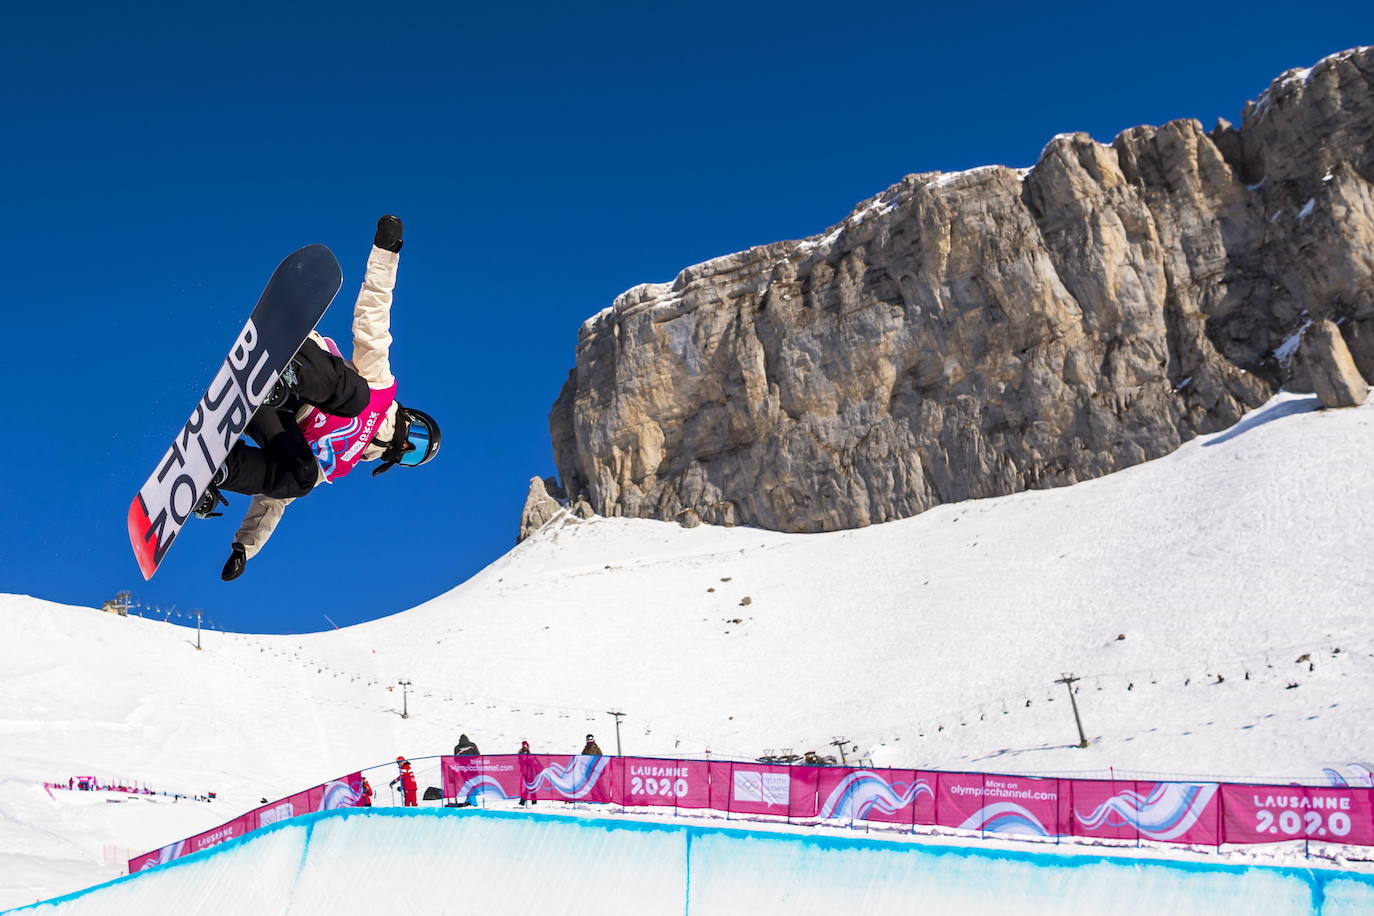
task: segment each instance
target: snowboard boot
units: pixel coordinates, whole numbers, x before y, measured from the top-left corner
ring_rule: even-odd
[[[393,215],[385,215],[378,220],[376,234],[374,238],[374,246],[392,252],[399,252],[403,245],[402,233],[403,227],[401,220]]]
[[[264,400],[261,406],[271,409],[281,409],[285,404],[287,400],[294,392],[298,383],[298,371],[300,365],[294,357],[281,372],[270,393]]]
[[[227,499],[222,496],[217,485],[224,482],[227,477],[227,468],[221,466],[203,492],[192,510],[196,516],[203,519],[219,517],[224,513],[214,511],[218,504],[229,506]]]

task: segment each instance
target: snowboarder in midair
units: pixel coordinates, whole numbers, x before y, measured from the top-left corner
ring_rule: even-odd
[[[258,447],[241,440],[236,443],[194,509],[200,517],[214,517],[217,503],[227,504],[220,489],[253,496],[222,571],[224,581],[235,580],[270,537],[291,501],[350,472],[359,461],[381,460],[374,477],[394,466],[415,467],[430,461],[438,452],[441,434],[432,416],[396,401],[396,381],[390,366],[390,313],[402,238],[402,222],[389,214],[379,219],[361,290],[354,308],[352,360],[347,362],[332,341],[313,330],[269,396],[248,423],[246,431]]]

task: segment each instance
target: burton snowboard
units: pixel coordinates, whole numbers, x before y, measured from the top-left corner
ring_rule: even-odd
[[[343,282],[338,261],[327,247],[317,244],[300,249],[281,262],[205,394],[129,507],[128,530],[132,547],[145,580],[153,576],[195,505],[258,407],[270,393],[281,372],[325,312]]]

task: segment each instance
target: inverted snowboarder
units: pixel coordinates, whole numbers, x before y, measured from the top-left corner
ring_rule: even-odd
[[[354,308],[352,361],[346,361],[333,341],[312,331],[245,430],[257,446],[237,441],[194,508],[199,517],[214,517],[217,503],[227,505],[220,489],[253,496],[221,574],[225,581],[236,579],[272,535],[288,504],[325,482],[331,482],[349,473],[361,461],[382,461],[372,472],[375,476],[395,466],[416,467],[428,462],[439,452],[440,431],[432,416],[396,401],[397,383],[390,366],[390,313],[402,240],[402,222],[390,214],[379,219],[362,287]]]

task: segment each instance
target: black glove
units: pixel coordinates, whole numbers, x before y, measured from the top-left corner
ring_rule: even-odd
[[[402,235],[403,227],[400,219],[392,215],[385,215],[378,220],[376,233],[374,239],[374,246],[392,252],[399,252],[403,245]]]
[[[231,581],[239,577],[245,570],[247,559],[244,545],[235,542],[232,546],[231,554],[224,566],[221,575],[222,580]]]

